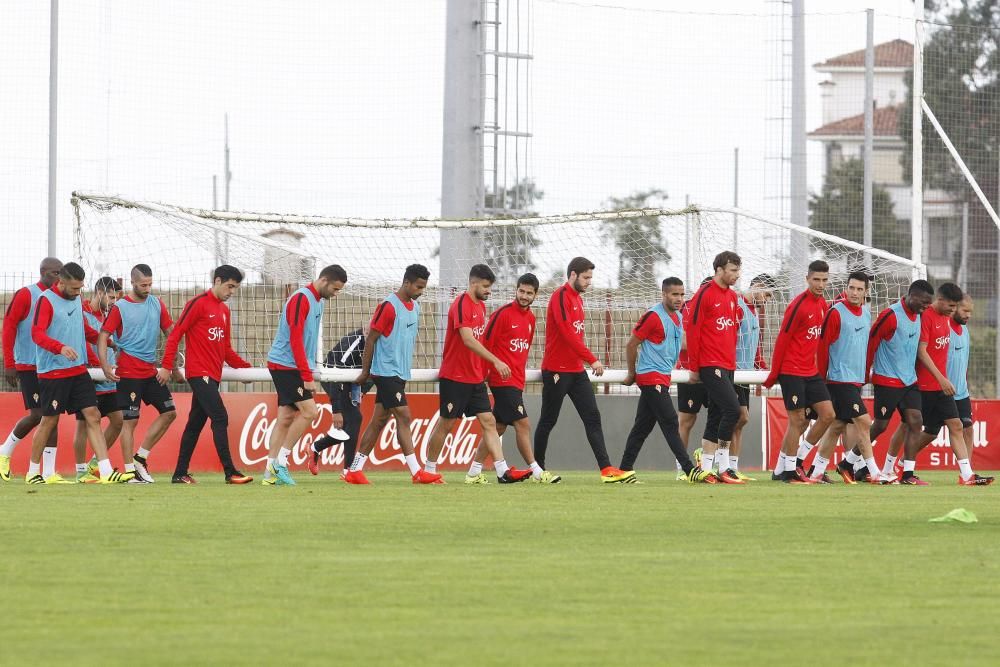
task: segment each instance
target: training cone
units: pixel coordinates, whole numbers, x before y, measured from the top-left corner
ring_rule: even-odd
[[[978,520],[975,514],[963,508],[957,508],[942,516],[929,519],[929,522],[938,523],[962,523],[966,524],[977,523]]]

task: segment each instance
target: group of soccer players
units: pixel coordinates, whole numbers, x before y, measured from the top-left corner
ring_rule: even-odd
[[[594,263],[580,256],[568,263],[566,282],[552,293],[547,308],[542,370],[542,408],[533,439],[524,403],[525,371],[537,324],[531,306],[539,291],[539,279],[529,272],[518,278],[513,300],[488,315],[486,305],[496,279],[488,265],[471,266],[468,287],[450,305],[439,377],[440,411],[422,468],[415,454],[406,394],[420,322],[419,300],[431,274],[423,264],[407,266],[400,287],[378,304],[368,325],[357,332],[342,358],[361,353],[357,380],[341,386],[356,409],[362,386],[375,386],[375,409],[341,478],[349,484],[370,484],[362,469],[390,419],[414,484],[445,483],[435,467],[446,440],[460,417],[477,419],[483,440],[464,482],[487,485],[483,464],[489,455],[498,483],[558,483],[562,479],[544,468],[549,439],[567,395],[580,417],[604,483],[635,483],[634,465],[646,439],[658,425],[676,459],[680,478],[692,483],[744,484],[751,479],[738,469],[741,432],[748,420],[749,388],[734,383],[734,371],[768,367],[761,353],[759,312],[772,297],[775,281],[765,273],[753,278],[746,293],[736,292],[742,260],[729,250],[714,257],[713,271],[687,303],[683,281],[673,276],[662,281],[662,300],[638,318],[626,347],[628,371],[624,384],[639,387],[636,415],[619,467],[611,465],[588,367],[598,377],[605,367],[586,345],[583,296],[593,280]],[[251,483],[232,463],[227,433],[228,417],[219,389],[223,366],[250,367],[231,347],[231,318],[226,302],[241,284],[243,273],[228,264],[215,269],[212,287],[187,302],[176,324],[152,290],[152,268],[140,263],[131,270],[129,294],[110,276],[97,280],[90,300],[81,299],[85,274],[81,266],[46,257],[40,268],[41,280],[16,292],[3,321],[3,347],[8,378],[17,378],[27,411],[0,448],[0,479],[9,480],[12,449],[34,429],[27,484],[69,483],[54,470],[56,428],[60,414],[75,413],[78,421],[75,449],[78,482],[152,483],[147,458],[177,416],[167,382],[186,380],[192,389],[192,405],[171,482],[195,484],[188,469],[197,439],[208,420],[227,484]],[[863,272],[850,273],[844,293],[830,305],[825,299],[830,267],[818,260],[807,267],[806,288],[786,308],[764,387],[780,384],[789,422],[772,479],[793,484],[831,483],[826,471],[839,440],[851,447],[835,469],[846,482],[925,484],[915,473],[916,454],[945,426],[960,469],[959,484],[986,485],[994,479],[975,474],[971,466],[971,405],[966,381],[972,300],[951,282],[936,291],[924,279],[912,282],[906,295],[872,321],[867,304],[870,277]],[[314,358],[326,301],[336,296],[349,280],[343,266],[332,264],[285,301],[267,361],[279,405],[262,482],[265,486],[295,485],[287,464],[293,447],[318,416]],[[872,441],[884,432],[894,411],[902,417],[881,470],[872,456]],[[522,471],[506,463],[500,436],[513,426],[518,450],[528,467]],[[699,410],[709,411],[701,446],[692,462],[687,442]],[[135,429],[143,404],[159,412],[135,451]],[[679,367],[689,370],[691,381],[678,387],[679,417],[669,396],[672,373]],[[112,469],[106,451],[120,438],[125,471]],[[869,380],[874,386],[875,419],[869,419],[860,390]],[[88,365],[102,367],[106,380],[94,384],[87,373]],[[176,371],[181,339],[185,340],[184,376]],[[813,465],[805,472],[804,459],[818,446]],[[332,443],[315,443],[312,473],[320,450]],[[158,365],[157,349],[162,335],[168,338]],[[893,467],[903,449],[902,477]],[[95,456],[86,462],[88,440]]]

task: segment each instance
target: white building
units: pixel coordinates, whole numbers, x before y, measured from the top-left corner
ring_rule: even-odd
[[[898,121],[899,113],[906,100],[905,75],[912,67],[913,45],[905,40],[898,39],[874,46],[873,182],[889,191],[894,205],[893,211],[908,233],[912,212],[911,187],[904,181],[902,160],[905,143],[901,131],[909,132],[909,128],[901,128]],[[862,159],[864,139],[864,112],[865,49],[836,56],[814,66],[815,70],[829,76],[820,83],[823,125],[808,134],[810,140],[821,142],[824,148],[822,166],[824,180],[828,171],[850,158]],[[947,228],[960,213],[948,194],[942,191],[924,190],[924,262],[928,265],[928,274],[939,279],[953,279],[955,254],[960,249],[961,239]]]

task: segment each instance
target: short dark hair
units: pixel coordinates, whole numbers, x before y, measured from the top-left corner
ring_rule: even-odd
[[[492,283],[496,281],[495,273],[485,264],[476,264],[471,267],[469,274],[469,280],[487,280]]]
[[[334,282],[338,281],[344,283],[348,281],[346,270],[338,264],[334,264],[326,266],[322,269],[319,275],[319,278]]]
[[[430,275],[429,269],[425,266],[420,264],[412,264],[407,266],[404,273],[403,280],[405,282],[413,283],[421,279],[428,280]]]
[[[683,282],[680,278],[675,276],[671,276],[664,279],[661,284],[661,289],[665,290],[672,286],[683,286]]]
[[[727,250],[716,255],[713,261],[713,271],[724,267],[728,264],[733,264],[739,267],[742,265],[742,261],[739,255],[732,251]]]
[[[567,269],[567,278],[573,273],[579,275],[589,270],[593,270],[595,268],[595,264],[585,257],[579,256],[573,258],[569,263]]]
[[[85,280],[85,272],[82,266],[75,262],[68,262],[62,266],[59,272],[59,277],[64,280]]]
[[[224,283],[230,280],[241,283],[244,277],[243,273],[239,269],[231,265],[225,264],[216,268],[213,273],[213,282],[217,279]]]
[[[754,277],[751,281],[751,286],[755,285],[759,285],[762,287],[773,290],[777,288],[777,282],[775,278],[769,274],[763,273]]]
[[[963,299],[963,291],[958,285],[952,282],[946,282],[939,285],[937,292],[937,296],[948,301],[959,302]]]
[[[860,271],[855,271],[850,273],[848,277],[848,282],[851,280],[856,280],[864,283],[865,286],[868,287],[870,279],[867,273]]]
[[[517,279],[517,286],[526,285],[531,286],[537,292],[540,286],[539,280],[535,274],[529,272],[522,275]]]
[[[828,263],[822,260],[813,260],[808,266],[807,270],[809,274],[821,272],[829,273],[829,267]]]
[[[929,281],[922,279],[918,279],[910,284],[907,292],[908,294],[923,293],[933,296],[934,294],[934,289],[932,285]]]
[[[120,282],[109,276],[104,276],[97,280],[94,287],[95,291],[112,292],[118,292],[122,290]]]
[[[153,274],[150,266],[144,263],[140,263],[132,267],[131,271],[131,275],[139,274],[145,277],[152,277]]]

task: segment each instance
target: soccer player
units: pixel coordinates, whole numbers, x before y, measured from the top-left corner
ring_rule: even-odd
[[[898,410],[901,420],[900,427],[905,450],[915,453],[922,428],[921,395],[917,385],[916,367],[922,314],[932,301],[934,290],[927,280],[917,280],[910,284],[906,296],[880,313],[872,327],[869,337],[866,365],[866,373],[873,383],[875,413],[869,437],[873,443],[887,428],[893,412]],[[896,458],[890,449],[880,474],[882,484],[895,483],[896,476],[893,470]],[[904,473],[903,483],[919,485],[923,483],[914,475],[912,466],[908,474]],[[855,455],[861,452],[855,447]]]
[[[717,448],[717,437],[719,410],[711,410],[704,385],[699,382],[694,381],[677,385],[677,396],[679,419],[679,433],[687,451],[690,441],[690,433],[696,423],[698,414],[704,406],[708,412],[709,417],[704,430],[701,446],[695,450],[695,463],[699,464],[701,460],[701,453],[710,441]],[[680,316],[683,322],[690,322],[690,308],[693,302],[693,298],[684,303],[681,309]],[[678,369],[689,369],[687,351],[686,347],[681,349],[678,359]],[[680,463],[676,460],[677,481],[687,481]],[[713,280],[713,276],[706,276],[699,285],[704,286]]]
[[[806,280],[807,288],[790,302],[785,312],[772,357],[771,371],[763,386],[769,388],[777,382],[781,385],[783,400],[788,416],[788,425],[782,441],[782,450],[775,468],[773,478],[786,483],[808,483],[808,478],[802,468],[802,461],[819,441],[834,419],[834,410],[826,384],[820,375],[817,363],[817,349],[827,309],[824,293],[829,277],[829,266],[823,260],[815,260],[808,265]],[[815,412],[816,420],[800,446],[799,441],[810,423],[805,411],[808,406]]]
[[[405,394],[405,384],[410,379],[413,351],[419,327],[420,306],[417,300],[425,290],[430,273],[424,265],[414,264],[406,267],[400,288],[385,299],[376,309],[371,321],[366,339],[361,372],[354,383],[362,386],[371,379],[376,388],[375,405],[372,417],[362,436],[356,453],[344,481],[351,484],[370,484],[362,470],[381,432],[391,417],[396,420],[395,433],[414,484],[442,484],[441,475],[428,473],[421,468],[414,451],[411,427],[412,418]]]
[[[725,484],[745,484],[730,468],[728,461],[734,429],[741,413],[739,399],[733,382],[736,365],[736,352],[742,311],[738,305],[738,295],[732,288],[740,278],[741,258],[733,251],[723,251],[713,259],[714,275],[712,281],[702,286],[694,297],[687,329],[688,365],[695,381],[700,381],[705,387],[706,396],[713,409],[718,410],[717,434],[709,434],[707,425],[700,465],[702,469],[711,469],[717,450],[721,450],[717,456],[725,465],[717,477]],[[707,435],[717,435],[717,441],[712,441]]]
[[[57,426],[61,413],[83,412],[88,437],[97,458],[101,483],[124,483],[134,478],[133,472],[120,473],[112,468],[101,428],[95,386],[87,370],[88,357],[93,357],[87,342],[96,342],[99,333],[86,322],[80,297],[86,272],[78,263],[70,262],[60,268],[58,282],[40,295],[32,321],[31,335],[36,347],[36,360],[42,418],[34,434],[29,467],[25,480],[26,484],[47,484],[40,471],[41,456],[51,433]]]
[[[492,459],[499,483],[513,483],[523,481],[531,476],[531,471],[511,469],[505,461],[485,382],[487,371],[484,362],[490,363],[502,380],[508,380],[512,374],[509,366],[488,350],[481,342],[486,329],[486,310],[485,301],[489,298],[496,274],[485,264],[476,264],[470,269],[468,288],[454,300],[449,309],[441,366],[439,370],[440,418],[430,436],[425,467],[427,473],[436,474],[437,462],[445,440],[457,420],[463,416],[477,419],[482,431],[483,445]],[[487,482],[481,474],[466,479],[467,483],[479,484]]]
[[[363,385],[350,382],[321,382],[321,386],[329,398],[331,409],[333,428],[344,432],[348,436],[346,440],[328,433],[312,443],[308,468],[311,474],[318,475],[319,469],[319,459],[322,452],[338,443],[343,443],[344,451],[342,479],[346,475],[356,452],[362,423],[361,400],[371,385],[370,381]],[[326,355],[325,368],[361,369],[368,326],[347,333]]]
[[[992,484],[994,478],[975,475],[971,465],[960,416],[955,398],[956,389],[947,376],[947,368],[952,332],[951,322],[959,304],[963,298],[962,290],[954,283],[947,282],[939,285],[933,305],[922,313],[917,368],[917,385],[920,390],[924,432],[919,436],[917,446],[911,451],[907,449],[904,461],[904,481],[908,476],[906,471],[914,471],[916,454],[932,441],[943,426],[947,428],[951,446],[956,456],[960,472],[959,484],[971,486]],[[911,480],[917,476],[910,474]]]
[[[597,405],[593,387],[583,364],[588,364],[596,377],[603,374],[604,366],[584,343],[585,315],[582,295],[589,287],[593,279],[594,263],[583,257],[574,257],[567,266],[567,282],[555,290],[549,299],[546,318],[545,345],[542,362],[542,377],[543,383],[541,413],[535,433],[535,453],[537,462],[544,470],[549,437],[558,420],[564,398],[568,395],[583,423],[588,441],[601,472],[602,483],[629,483],[635,476],[634,471],[623,471],[612,466],[606,449],[601,418]]]
[[[865,272],[857,271],[849,275],[845,297],[835,302],[829,309],[823,323],[821,337],[817,352],[819,374],[826,382],[835,417],[820,443],[809,477],[814,483],[828,483],[825,472],[840,437],[849,424],[854,424],[859,437],[861,454],[873,482],[878,480],[879,470],[873,455],[871,442],[868,437],[871,421],[861,395],[861,389],[866,380],[865,369],[868,335],[871,325],[871,314],[867,304],[869,277]],[[854,459],[849,457],[836,466],[845,483],[854,484]]]
[[[767,363],[762,353],[759,317],[765,306],[772,298],[776,283],[773,277],[765,273],[756,276],[752,279],[748,290],[740,295],[737,303],[741,310],[736,356],[737,370],[750,370],[767,369]],[[742,481],[756,481],[738,470],[738,460],[742,443],[742,433],[749,420],[750,386],[735,384],[740,407],[740,415],[734,427],[728,463],[718,460],[714,463],[717,470],[731,469]],[[720,450],[716,450],[717,460]]]
[[[184,375],[192,391],[191,409],[180,443],[177,462],[171,483],[194,484],[195,480],[189,473],[189,466],[200,434],[206,422],[210,419],[214,445],[228,484],[248,484],[254,480],[236,469],[229,450],[228,431],[228,413],[219,391],[219,387],[224,363],[234,368],[247,368],[252,365],[238,355],[231,345],[231,313],[226,303],[240,286],[244,276],[240,270],[230,265],[221,265],[214,270],[212,287],[186,303],[176,324],[167,339],[161,368],[157,372],[161,383],[166,383],[175,370],[174,366],[180,341],[184,338],[186,351]]]
[[[99,331],[110,309],[119,297],[122,289],[120,283],[109,276],[104,276],[97,281],[90,299],[82,302],[84,316],[89,326]],[[109,423],[104,432],[106,447],[110,450],[118,439],[123,424],[121,410],[116,397],[117,386],[115,382],[106,380],[95,383],[97,405],[101,418],[107,417]],[[100,478],[96,475],[98,462],[95,456],[88,467],[86,456],[87,434],[85,418],[78,412],[73,444],[76,461],[76,482],[81,483],[96,483]],[[110,349],[107,353],[110,365],[115,363],[115,351]],[[93,356],[97,357],[97,346],[90,343]],[[129,482],[143,483],[137,476]]]
[[[347,273],[340,265],[332,264],[323,268],[317,278],[308,285],[295,291],[285,303],[274,340],[268,355],[268,366],[277,394],[278,411],[275,426],[269,441],[269,454],[262,483],[266,486],[296,485],[287,468],[288,458],[295,444],[319,414],[313,395],[316,390],[314,377],[315,359],[324,310],[323,300],[332,299],[342,290],[347,281]]]
[[[968,322],[973,312],[973,300],[969,294],[964,294],[955,311],[950,322],[951,331],[946,375],[955,388],[954,398],[963,429],[963,440],[967,449],[970,468],[973,462],[974,437],[972,408],[967,376],[971,343],[968,326]]]
[[[134,471],[138,480],[147,483],[155,482],[148,470],[147,460],[152,450],[176,418],[174,400],[167,385],[169,374],[159,374],[156,366],[158,345],[161,333],[169,334],[173,322],[163,301],[151,293],[153,283],[152,270],[147,264],[137,264],[130,271],[131,293],[115,303],[101,327],[97,348],[97,353],[106,377],[117,383],[117,402],[122,411],[123,424],[121,435],[125,471]],[[137,453],[134,448],[135,433],[142,403],[156,408],[158,416],[149,427]],[[112,367],[107,355],[108,340],[113,334],[117,343],[116,368]]]
[[[489,317],[482,343],[487,349],[509,367],[511,372],[509,378],[504,378],[492,367],[488,368],[487,383],[494,398],[493,413],[498,435],[502,437],[509,425],[514,427],[517,448],[531,471],[533,483],[559,483],[562,478],[542,469],[535,460],[531,442],[530,421],[524,405],[525,370],[536,327],[536,319],[531,309],[540,285],[535,274],[527,273],[518,278],[514,300],[498,309]],[[486,483],[486,478],[481,471],[488,452],[486,447],[478,447],[466,479],[466,484]]]
[[[712,472],[693,465],[678,431],[678,418],[669,395],[672,370],[683,345],[683,324],[678,311],[684,300],[684,284],[678,277],[667,277],[661,284],[662,300],[643,314],[633,329],[626,347],[628,373],[623,383],[626,387],[638,383],[640,394],[633,426],[627,438],[625,449],[619,468],[624,471],[633,471],[635,462],[647,437],[651,434],[654,426],[658,424],[669,447],[680,464],[688,482],[716,483],[716,479]]]
[[[5,314],[2,329],[2,341],[6,379],[11,388],[19,387],[27,414],[18,421],[0,448],[0,481],[10,481],[10,461],[17,444],[29,434],[40,423],[42,416],[39,385],[36,370],[36,347],[32,339],[31,328],[35,310],[39,297],[56,283],[63,265],[61,261],[53,257],[47,257],[40,262],[40,282],[20,288],[15,292]],[[43,454],[42,474],[45,479],[52,478],[53,483],[62,483],[62,477],[54,477],[57,440],[57,433],[54,428]]]

